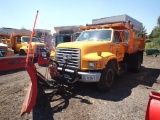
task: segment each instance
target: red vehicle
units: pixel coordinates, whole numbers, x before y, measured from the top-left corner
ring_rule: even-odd
[[[146,112],[146,116],[145,120],[159,120],[160,118],[160,92],[151,92],[149,96],[149,99]]]

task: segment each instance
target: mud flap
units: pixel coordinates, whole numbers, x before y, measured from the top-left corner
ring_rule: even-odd
[[[152,92],[151,91],[150,96],[148,103],[146,114],[145,120],[160,120],[160,93],[158,92]]]
[[[34,106],[35,105],[38,91],[37,80],[37,73],[35,65],[33,63],[29,62],[30,63],[26,64],[25,68],[27,71],[31,79],[31,81],[28,88],[25,98],[23,102],[21,110],[21,114],[20,114],[21,116],[25,114],[26,113],[30,113],[30,112]]]
[[[38,56],[38,62],[37,62],[39,66],[47,65],[48,61],[48,59],[46,58],[44,58],[40,56]]]

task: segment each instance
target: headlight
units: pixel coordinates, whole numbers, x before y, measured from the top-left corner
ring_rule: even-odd
[[[103,66],[103,62],[88,62],[88,68],[102,68]]]
[[[95,62],[89,62],[88,65],[89,68],[96,68],[96,66]]]

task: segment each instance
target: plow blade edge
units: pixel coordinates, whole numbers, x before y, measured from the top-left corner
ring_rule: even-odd
[[[30,113],[30,112],[33,108],[36,102],[37,94],[38,90],[37,83],[37,73],[35,65],[32,63],[27,63],[25,67],[31,79],[31,81],[27,90],[27,91],[23,104],[22,103],[21,114],[20,113],[21,117],[23,115],[26,113]]]

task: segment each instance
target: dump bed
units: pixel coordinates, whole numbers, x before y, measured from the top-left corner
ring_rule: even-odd
[[[143,24],[135,19],[125,14],[126,15],[121,15],[117,16],[107,17],[103,18],[95,19],[92,20],[92,24],[105,24],[114,23],[118,23],[123,22],[130,21],[132,25],[133,23],[134,27],[133,25],[134,28],[132,28],[139,31],[143,28]]]

